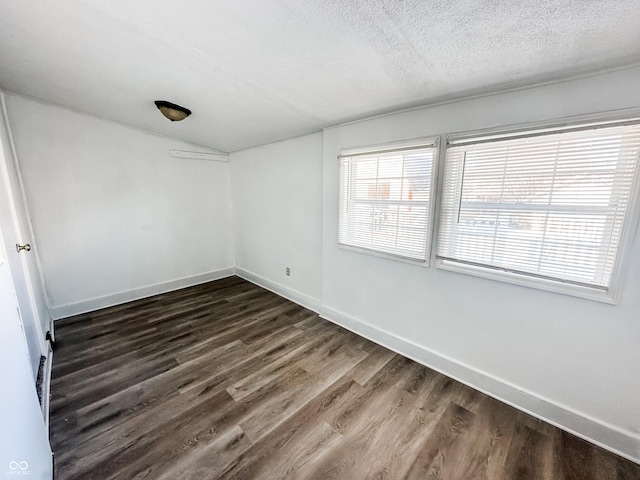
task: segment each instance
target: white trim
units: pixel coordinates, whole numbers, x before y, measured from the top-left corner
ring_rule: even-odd
[[[236,275],[243,279],[255,284],[281,296],[319,314],[321,304],[320,300],[307,294],[268,279],[264,277],[244,269],[240,267],[236,267]]]
[[[548,399],[488,373],[436,352],[337,310],[322,304],[320,311],[321,317],[406,357],[426,366],[509,405],[636,463],[640,463],[640,434],[604,422],[569,407]]]
[[[600,112],[574,115],[535,121],[493,126],[483,128],[443,133],[443,151],[450,143],[452,147],[460,143],[476,138],[496,137],[496,140],[503,138],[507,140],[512,136],[528,132],[543,136],[545,130],[567,129],[589,125],[602,124],[638,119],[640,115],[640,107],[636,106],[627,108],[610,110]]]
[[[168,281],[131,290],[120,292],[65,305],[52,306],[50,311],[54,320],[89,312],[108,307],[122,304],[127,302],[144,298],[216,280],[228,277],[235,274],[235,267],[229,267],[223,269]]]
[[[409,263],[419,264],[429,268],[431,253],[433,224],[435,213],[434,206],[435,200],[434,189],[437,184],[441,136],[431,136],[380,144],[342,149],[337,158],[340,162],[339,197],[338,242],[339,247],[343,249]],[[424,252],[422,256],[411,255],[411,251],[404,253],[398,249],[392,250],[389,245],[358,245],[352,241],[351,234],[347,234],[349,241],[341,241],[343,225],[348,225],[346,229],[351,230],[352,219],[349,213],[352,202],[352,192],[357,181],[353,179],[352,165],[353,157],[362,156],[375,156],[379,158],[388,153],[396,152],[401,153],[413,149],[431,151],[431,172],[429,186],[429,197],[427,201],[422,201],[415,206],[427,205],[425,230]],[[404,200],[384,200],[372,201],[358,200],[357,203],[366,203],[372,206],[376,204],[387,205],[398,205],[411,206],[415,202]],[[343,169],[345,162],[347,166],[347,174],[345,179]],[[405,179],[404,173],[400,176]]]
[[[338,158],[343,157],[366,155],[370,154],[373,155],[390,150],[398,150],[418,148],[437,148],[438,136],[432,136],[430,137],[423,137],[415,139],[410,139],[392,142],[347,148],[342,149]]]
[[[42,403],[41,407],[42,409],[46,427],[48,432],[49,427],[50,413],[50,393],[51,379],[53,360],[53,352],[49,344],[48,347],[43,373],[42,395]]]
[[[55,324],[54,319],[50,316],[49,321],[49,325],[48,330],[50,333],[52,341],[55,342],[55,330],[54,326]]]
[[[629,203],[627,212],[627,216],[620,240],[612,277],[610,283],[609,294],[618,304],[621,297],[624,280],[628,269],[629,257],[632,250],[632,245],[640,223],[640,166],[636,171],[636,177],[634,181],[634,186]]]
[[[0,106],[3,126],[7,137],[12,158],[5,158],[3,168],[6,174],[5,181],[12,220],[17,234],[21,243],[28,243],[23,236],[27,235],[33,251],[29,254],[33,256],[44,298],[42,299],[47,310],[49,306],[48,298],[37,247],[37,243],[28,208],[25,191],[13,135],[9,119],[6,103],[6,97],[4,91],[0,90]],[[29,269],[28,260],[24,255],[19,255],[17,260],[20,264],[20,269],[23,276],[31,314],[35,326],[39,350],[41,355],[45,353],[47,348],[43,328],[43,321],[34,290],[32,277]],[[27,232],[22,231],[22,226],[18,214],[17,201],[21,204],[23,211],[27,218],[22,218],[24,224],[27,228]],[[12,185],[9,163],[11,163],[18,185]],[[30,312],[22,312],[21,315],[28,314]],[[12,274],[19,275],[18,271]]]
[[[404,256],[401,254],[396,254],[357,246],[338,242],[338,248],[342,250],[354,252],[393,260],[425,267],[429,267],[430,265],[429,260],[430,256],[425,255],[425,258],[416,258]]]
[[[511,284],[562,294],[604,303],[614,305],[618,305],[618,299],[613,297],[612,293],[585,286],[575,285],[549,279],[538,278],[534,276],[503,271],[491,268],[466,264],[452,260],[442,259],[436,258],[435,267],[440,269]]]

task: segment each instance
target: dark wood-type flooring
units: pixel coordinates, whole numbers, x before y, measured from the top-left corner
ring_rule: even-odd
[[[319,318],[316,314],[235,276],[225,279],[56,322],[57,349],[54,358],[51,410],[51,438],[58,479],[199,479],[461,479],[640,480],[640,466],[618,457]]]

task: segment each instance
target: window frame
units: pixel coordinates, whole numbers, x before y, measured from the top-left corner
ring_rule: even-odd
[[[631,246],[638,227],[640,212],[640,164],[637,170],[629,200],[629,205],[621,231],[616,258],[607,291],[590,287],[508,271],[439,258],[437,252],[442,222],[442,203],[444,192],[444,180],[447,150],[451,142],[462,142],[480,138],[495,137],[499,139],[516,138],[523,135],[577,129],[599,124],[640,123],[640,109],[633,108],[603,114],[585,115],[555,120],[468,131],[442,136],[439,152],[439,167],[438,184],[435,201],[436,217],[434,224],[432,254],[431,260],[437,269],[445,270],[498,281],[577,297],[614,305],[618,305],[622,289],[622,281],[626,273]]]
[[[436,191],[439,181],[440,149],[441,136],[432,136],[403,141],[342,149],[337,157],[338,161],[338,185],[339,189],[338,196],[338,247],[342,250],[355,252],[406,263],[427,267],[431,265],[435,227],[437,198]],[[419,259],[394,253],[341,242],[340,233],[342,220],[343,196],[343,185],[341,179],[342,174],[340,162],[344,157],[357,156],[414,149],[431,147],[432,153],[431,176],[429,186],[429,193],[425,229],[424,256]]]

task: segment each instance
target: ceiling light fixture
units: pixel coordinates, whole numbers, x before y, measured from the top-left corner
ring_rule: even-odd
[[[167,101],[159,100],[154,102],[156,106],[165,117],[172,121],[180,121],[186,118],[192,113],[189,109]]]

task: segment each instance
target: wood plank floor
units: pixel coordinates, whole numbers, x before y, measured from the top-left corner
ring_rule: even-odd
[[[51,409],[51,439],[58,479],[412,479],[520,479],[579,480],[640,479],[640,466],[618,457],[319,318],[316,314],[239,278],[229,278],[56,322],[57,349],[54,357]]]

